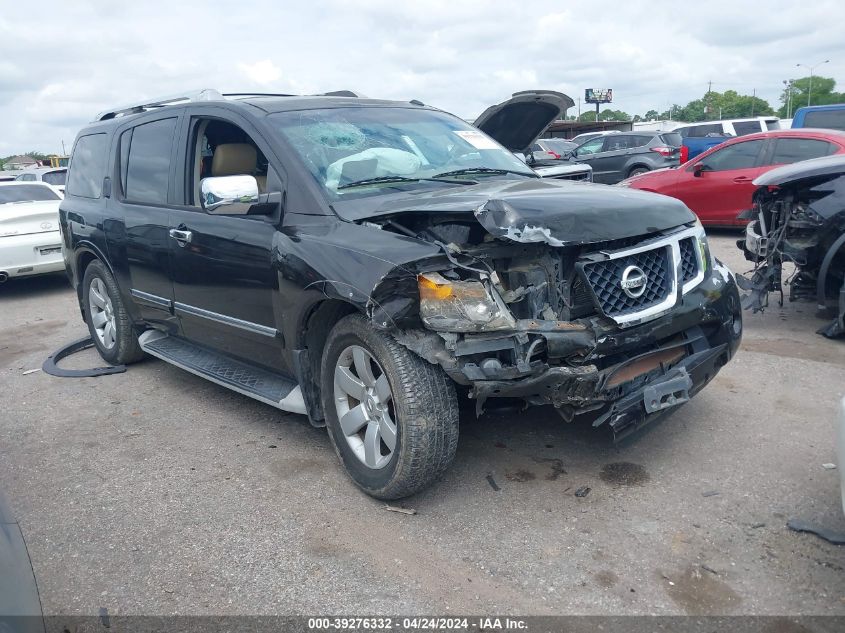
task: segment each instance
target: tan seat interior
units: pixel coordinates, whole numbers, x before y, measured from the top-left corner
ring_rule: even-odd
[[[257,152],[254,146],[246,143],[223,143],[215,148],[212,159],[211,174],[214,177],[231,175],[255,175],[260,193],[266,191],[266,175],[255,175],[255,171],[257,166]]]

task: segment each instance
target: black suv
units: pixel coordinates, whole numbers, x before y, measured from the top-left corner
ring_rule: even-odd
[[[541,179],[499,143],[457,117],[419,103],[390,102],[347,96],[244,96],[208,91],[104,112],[76,138],[60,217],[66,265],[97,350],[110,363],[131,363],[149,354],[280,409],[307,415],[313,425],[327,426],[334,447],[354,482],[373,497],[399,498],[425,487],[451,463],[458,443],[458,394],[474,399],[479,413],[490,398],[518,399],[532,405],[552,404],[567,421],[582,412],[622,436],[687,400],[711,380],[736,351],[741,335],[740,301],[731,271],[711,256],[702,227],[681,201],[648,193],[589,184]],[[518,115],[531,117],[531,104],[521,99]]]

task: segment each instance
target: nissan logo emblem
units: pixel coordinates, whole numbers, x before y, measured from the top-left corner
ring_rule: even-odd
[[[647,277],[644,271],[638,266],[632,265],[625,268],[622,274],[620,285],[625,294],[632,298],[638,298],[643,295],[646,289]]]

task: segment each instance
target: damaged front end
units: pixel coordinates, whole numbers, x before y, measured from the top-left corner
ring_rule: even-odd
[[[400,343],[432,363],[439,364],[456,383],[466,386],[480,414],[489,398],[517,398],[530,405],[552,404],[566,420],[591,411],[596,427],[607,422],[618,439],[688,399],[709,382],[734,353],[742,336],[739,297],[730,271],[711,257],[702,227],[695,221],[638,235],[616,236],[625,229],[607,230],[608,215],[596,212],[578,218],[534,215],[502,199],[492,199],[477,207],[473,219],[460,215],[405,214],[380,226],[439,245],[443,256],[419,262],[416,272],[418,328],[407,319],[391,332]],[[567,235],[589,236],[603,233],[615,239],[601,241],[567,239]]]
[[[746,228],[745,238],[737,242],[748,260],[754,263],[754,268],[747,276],[739,277],[736,282],[748,293],[743,297],[743,306],[757,313],[768,307],[768,295],[772,292],[779,293],[781,306],[783,301],[783,283],[789,285],[789,300],[816,302],[821,317],[834,319],[817,331],[830,338],[845,336],[845,157],[833,156],[803,162],[773,170],[754,181],[759,187],[755,194],[753,208],[739,216],[750,221]],[[788,279],[784,280],[784,263],[794,264],[794,270]]]

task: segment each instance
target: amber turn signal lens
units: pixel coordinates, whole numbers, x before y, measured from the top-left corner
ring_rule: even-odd
[[[438,300],[448,299],[453,293],[453,287],[450,283],[443,284],[439,284],[429,276],[423,275],[418,275],[418,284],[421,299]]]

